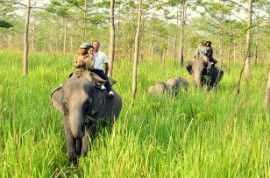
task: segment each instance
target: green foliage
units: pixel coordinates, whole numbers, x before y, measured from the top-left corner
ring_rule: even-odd
[[[14,26],[14,25],[7,21],[0,19],[0,28],[10,28]]]
[[[115,66],[114,78],[119,82],[113,87],[121,96],[123,100],[123,107],[119,118],[114,126],[100,131],[95,140],[87,157],[81,158],[78,168],[69,162],[66,153],[66,146],[63,125],[63,118],[50,103],[50,95],[53,89],[65,80],[71,71],[72,56],[67,56],[44,53],[31,53],[29,57],[30,72],[27,78],[22,77],[22,69],[21,53],[0,51],[0,58],[2,62],[0,66],[0,165],[0,177],[190,177],[269,177],[270,151],[269,129],[270,125],[270,113],[263,110],[263,99],[265,88],[267,66],[260,65],[252,70],[252,81],[249,87],[242,85],[242,91],[239,96],[235,96],[236,83],[242,63],[237,61],[232,64],[231,76],[225,74],[217,91],[206,91],[202,89],[196,89],[186,71],[178,68],[173,61],[167,60],[163,70],[159,60],[146,60],[141,62],[138,71],[138,84],[137,97],[133,106],[131,106],[131,79],[132,63],[126,59],[116,61]],[[165,95],[159,98],[152,98],[145,92],[148,87],[158,81],[165,81],[169,78],[181,75],[189,80],[190,88],[186,91],[182,91],[175,97]]]

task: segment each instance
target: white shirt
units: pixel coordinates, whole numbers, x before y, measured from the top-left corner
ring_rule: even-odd
[[[104,63],[108,63],[108,60],[105,53],[101,51],[98,51],[98,53],[93,53],[94,65],[94,69],[103,70],[103,67]]]

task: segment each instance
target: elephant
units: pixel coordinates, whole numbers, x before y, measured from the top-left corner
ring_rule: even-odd
[[[185,78],[178,76],[174,78],[169,78],[166,83],[169,89],[173,91],[177,91],[181,88],[183,87],[183,88],[187,89],[189,85],[189,83]]]
[[[79,156],[86,156],[88,151],[88,146],[89,142],[88,137],[93,139],[97,129],[98,124],[101,123],[101,126],[105,126],[108,124],[112,124],[118,117],[122,107],[122,102],[121,98],[118,93],[115,92],[114,98],[108,98],[107,91],[104,91],[97,88],[93,80],[85,77],[79,78],[72,77],[67,79],[62,86],[54,90],[51,96],[51,102],[54,107],[64,116],[64,125],[68,155],[71,160],[76,161]]]
[[[166,83],[164,82],[157,82],[157,83],[153,85],[148,88],[147,93],[153,96],[160,96],[165,92],[169,93],[170,94],[174,94],[176,95],[178,91],[182,88],[187,89],[189,85],[188,81],[185,79],[179,76],[178,76],[174,78],[169,78]]]
[[[168,88],[166,84],[167,83],[161,82],[157,82],[157,83],[153,85],[148,88],[147,93],[153,96],[161,96],[164,92],[168,90]]]
[[[194,79],[196,86],[201,87],[199,86],[206,85],[211,88],[216,88],[218,84],[222,78],[224,74],[223,70],[215,66],[211,68],[209,72],[207,72],[207,68],[206,70],[208,64],[207,62],[201,59],[196,59],[192,61],[188,61],[186,64],[186,68],[191,77]]]

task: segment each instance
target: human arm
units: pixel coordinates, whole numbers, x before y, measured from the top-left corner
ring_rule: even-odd
[[[94,68],[94,63],[93,56],[90,56],[89,59],[90,60],[85,62],[87,70],[88,69],[89,70],[93,70]]]

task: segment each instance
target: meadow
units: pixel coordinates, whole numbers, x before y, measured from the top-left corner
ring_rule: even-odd
[[[29,64],[29,74],[26,78],[22,76],[22,52],[0,51],[0,170],[0,177],[125,177],[195,177],[270,177],[270,112],[263,109],[268,66],[261,62],[256,66],[252,65],[252,78],[250,86],[246,86],[244,80],[242,82],[240,95],[236,95],[237,81],[243,61],[233,61],[230,76],[226,72],[216,92],[195,88],[185,68],[179,68],[177,63],[168,59],[163,70],[159,59],[140,61],[138,71],[138,85],[137,96],[132,107],[131,103],[131,84],[132,62],[127,59],[116,59],[113,76],[118,82],[113,88],[122,96],[123,106],[119,119],[111,129],[102,129],[92,144],[92,148],[87,157],[80,158],[78,166],[71,164],[67,158],[62,114],[50,105],[50,93],[64,81],[72,71],[72,55],[66,55],[43,53],[30,53]],[[165,81],[169,78],[179,75],[185,77],[191,83],[188,91],[182,91],[175,97],[165,95],[159,98],[151,97],[146,93],[148,87],[158,81]]]

